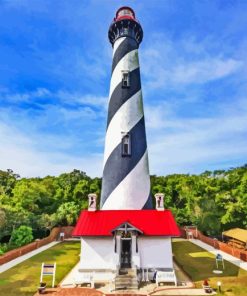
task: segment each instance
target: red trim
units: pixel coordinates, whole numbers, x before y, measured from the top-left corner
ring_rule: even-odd
[[[93,212],[84,210],[82,211],[78,220],[75,228],[72,235],[75,236],[112,236],[112,230],[113,230],[123,223],[129,223],[142,231],[144,236],[180,236],[180,231],[177,226],[172,214],[169,210],[162,211],[152,210],[102,210]]]
[[[135,18],[131,17],[132,16],[124,15],[126,16],[121,16],[117,18],[115,18],[115,21],[119,21],[125,19],[135,20],[136,22]]]
[[[122,6],[124,7],[121,7],[117,10],[116,15],[116,19],[118,14],[121,10],[122,10],[126,9],[131,11],[135,19],[135,13],[133,9],[127,6]]]

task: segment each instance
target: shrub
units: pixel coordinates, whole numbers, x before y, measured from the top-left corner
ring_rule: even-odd
[[[1,244],[0,245],[0,255],[3,255],[7,250],[8,252],[8,245],[5,243]]]
[[[12,234],[11,235],[10,244],[15,246],[18,247],[22,246],[29,243],[33,240],[32,228],[27,226],[26,226],[23,225],[18,228],[13,230]]]

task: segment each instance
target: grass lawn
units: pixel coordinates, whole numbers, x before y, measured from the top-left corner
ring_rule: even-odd
[[[55,284],[58,284],[79,260],[80,246],[80,242],[74,241],[60,243],[49,249],[43,252],[32,257],[31,258],[0,274],[0,296],[26,296],[33,295],[37,290],[40,279],[41,266],[42,262],[49,263],[57,262],[56,279]],[[52,282],[52,276],[45,276],[44,281],[50,286]]]
[[[222,281],[222,295],[233,296],[233,295],[240,296],[247,296],[247,271],[241,269],[227,261],[224,261],[225,267],[222,274],[217,275],[212,272],[216,269],[215,259],[214,255],[210,253],[188,241],[174,239],[172,244],[173,248],[173,252],[176,260],[183,269],[191,278],[198,288],[202,287],[201,285],[204,279],[210,279],[209,283],[213,288],[217,288],[217,281]]]

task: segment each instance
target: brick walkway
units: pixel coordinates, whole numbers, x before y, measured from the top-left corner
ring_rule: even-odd
[[[46,295],[47,296],[111,296],[115,295],[120,296],[134,296],[132,295],[139,296],[146,296],[146,294],[140,293],[141,294],[133,292],[132,294],[124,293],[119,292],[115,294],[105,294],[97,290],[88,288],[53,288],[55,289],[50,288],[43,294],[36,293],[34,296]]]
[[[46,293],[42,295],[51,296],[100,296],[104,295],[104,294],[94,289],[82,288],[60,288],[56,289],[47,289]],[[37,293],[33,296],[39,296],[43,294],[41,294]]]

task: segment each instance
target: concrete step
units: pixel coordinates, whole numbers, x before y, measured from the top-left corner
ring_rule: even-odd
[[[115,288],[116,290],[133,289],[138,289],[138,284],[136,270],[130,269],[126,270],[121,270],[120,274],[118,275],[117,276],[115,280]]]
[[[137,284],[135,285],[115,285],[115,289],[118,290],[126,290],[124,289],[130,290],[131,289],[138,290],[138,285]]]
[[[125,278],[132,279],[138,277],[135,275],[117,275],[117,278],[122,279],[120,278]]]
[[[125,279],[121,280],[118,279],[114,281],[116,282],[114,283],[119,284],[133,284],[131,283],[135,284],[138,284],[138,281],[136,279],[132,280]]]
[[[137,275],[137,271],[136,269],[128,268],[121,268],[119,271],[119,275],[130,275],[135,276]]]

